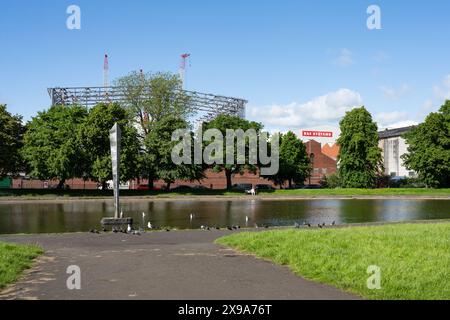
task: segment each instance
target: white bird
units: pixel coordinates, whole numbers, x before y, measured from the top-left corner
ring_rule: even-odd
[[[248,224],[249,220],[249,217],[247,215],[246,217],[246,221]]]
[[[149,220],[147,227],[148,225],[148,229],[153,229],[153,227],[150,221]]]
[[[142,214],[142,218],[145,219],[146,215],[144,211]]]
[[[130,233],[131,233],[132,229],[130,224],[128,224],[127,232]]]
[[[123,218],[123,211],[121,211],[120,216],[120,218]]]
[[[191,213],[190,216],[190,220],[193,220],[194,216],[195,215]]]

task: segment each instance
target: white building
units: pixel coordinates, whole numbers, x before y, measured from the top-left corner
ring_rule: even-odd
[[[401,158],[401,156],[407,153],[407,145],[406,141],[402,137],[402,135],[409,131],[413,127],[403,127],[405,128],[391,129],[392,130],[387,129],[383,131],[379,132],[379,146],[383,152],[382,152],[385,170],[385,174],[394,177],[415,177],[416,173],[412,171],[406,169]]]

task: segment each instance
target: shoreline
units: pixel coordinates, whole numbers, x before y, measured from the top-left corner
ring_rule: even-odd
[[[323,230],[332,229],[356,228],[373,227],[391,225],[402,225],[409,224],[413,225],[418,224],[435,224],[450,223],[450,218],[444,219],[409,220],[407,221],[389,221],[367,222],[362,222],[339,224],[332,226],[325,226]],[[20,237],[24,238],[31,237],[43,238],[56,237],[63,237],[85,235],[91,234],[90,232],[84,231],[80,231],[76,232],[54,233],[22,233],[0,234],[0,240],[4,239]],[[310,228],[302,226],[298,229],[293,226],[273,226],[269,229],[261,228],[244,227],[238,230],[230,231],[231,233],[252,232],[282,231],[283,230],[313,230],[318,229],[317,225]],[[228,232],[225,227],[220,230],[204,231],[206,230],[196,229],[171,229],[171,233],[188,233],[192,234],[201,233]],[[159,234],[167,234],[167,232],[163,230],[147,230],[143,232],[144,235]],[[102,232],[103,235],[114,234],[111,232]],[[125,235],[132,236],[130,233]]]
[[[148,201],[153,202],[174,202],[213,201],[217,202],[224,201],[287,201],[328,200],[418,200],[450,200],[450,196],[438,195],[348,195],[265,195],[252,197],[248,195],[223,195],[219,196],[215,195],[181,195],[177,196],[125,196],[121,197],[121,201],[127,203]],[[61,196],[51,197],[0,197],[0,204],[38,203],[47,203],[49,202],[58,203],[83,202],[114,201],[112,197],[65,197]]]

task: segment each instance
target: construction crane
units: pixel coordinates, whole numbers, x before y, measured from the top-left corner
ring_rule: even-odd
[[[186,53],[181,55],[181,61],[179,73],[182,84],[182,88],[183,90],[185,89],[186,77],[186,67],[188,58],[192,55],[190,54]]]
[[[109,59],[107,54],[105,54],[104,59],[103,78],[104,76],[104,87],[107,88],[109,87]]]

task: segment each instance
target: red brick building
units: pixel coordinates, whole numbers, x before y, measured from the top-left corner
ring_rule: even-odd
[[[337,164],[336,159],[340,148],[336,145],[330,146],[327,144],[322,148],[321,144],[313,139],[305,143],[307,152],[310,157],[313,167],[311,174],[311,178],[306,180],[304,184],[319,184],[324,175],[331,175],[337,171]],[[181,186],[179,185],[197,186],[201,185],[207,188],[218,189],[226,189],[226,180],[224,171],[218,174],[209,169],[206,173],[206,178],[200,182],[176,181],[171,187]],[[12,186],[15,189],[53,189],[58,185],[59,181],[41,181],[22,178],[13,179]],[[255,185],[258,184],[268,184],[276,187],[272,182],[266,179],[259,177],[259,174],[253,174],[248,172],[242,175],[236,173],[232,178],[233,185],[243,183]],[[71,189],[80,190],[90,190],[99,188],[98,183],[90,181],[84,181],[81,179],[71,179],[66,181],[66,185]],[[143,180],[139,182],[135,181],[130,181],[129,188],[134,189],[138,188],[140,184],[146,185],[147,181]],[[164,181],[155,181],[154,186],[162,190],[166,185]]]
[[[322,147],[320,143],[314,140],[311,140],[305,143],[307,152],[310,157],[311,162],[313,170],[312,170],[310,179],[304,183],[309,184],[319,184],[323,177],[331,175],[337,172],[337,164],[336,160],[324,153]]]

